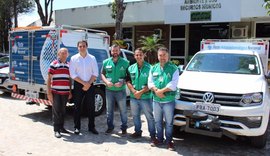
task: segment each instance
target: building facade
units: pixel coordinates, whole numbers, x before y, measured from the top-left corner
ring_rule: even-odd
[[[270,17],[262,6],[264,2],[263,0],[180,0],[145,0],[147,1],[131,2],[127,3],[123,21],[123,28],[124,40],[130,44],[132,50],[139,46],[138,41],[141,36],[149,36],[155,34],[159,36],[165,46],[168,47],[171,53],[171,59],[178,64],[185,64],[193,54],[200,50],[200,41],[203,39],[234,39],[255,38],[270,39]],[[55,10],[55,21],[56,25],[64,24],[90,28],[94,28],[104,30],[108,32],[112,41],[115,30],[114,26],[115,24],[114,19],[111,18],[111,10],[109,5],[99,5],[101,6],[96,6],[76,8],[60,10]]]

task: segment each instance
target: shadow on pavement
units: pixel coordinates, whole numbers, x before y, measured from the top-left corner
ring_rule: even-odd
[[[174,135],[175,145],[178,153],[182,155],[186,155],[190,154],[190,151],[194,151],[194,154],[205,155],[209,155],[210,152],[214,155],[258,155],[259,152],[260,154],[261,155],[269,155],[270,151],[270,141],[269,141],[264,149],[259,149],[251,146],[248,139],[243,137],[236,140],[231,139],[227,137],[217,138],[200,135],[182,132],[179,133]],[[270,136],[268,134],[268,140],[270,140]],[[185,149],[186,150],[181,150],[181,149]],[[238,152],[241,151],[241,153]],[[268,131],[269,133],[269,128]]]

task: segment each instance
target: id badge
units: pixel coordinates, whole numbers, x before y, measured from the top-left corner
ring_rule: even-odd
[[[163,76],[160,76],[159,79],[160,82],[163,82]]]

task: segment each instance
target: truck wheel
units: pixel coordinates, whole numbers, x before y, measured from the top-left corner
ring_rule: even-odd
[[[250,137],[250,141],[251,145],[257,148],[264,148],[266,144],[267,140],[268,133],[268,129],[266,129],[265,133],[263,135],[252,137]]]
[[[106,107],[106,101],[105,92],[100,88],[95,88],[94,95],[95,93],[95,115],[97,116],[101,115],[104,110]]]
[[[105,92],[100,88],[96,88],[94,89],[95,103],[95,116],[97,116],[101,115],[104,110],[106,107],[106,103]],[[81,114],[82,112],[82,116],[86,116],[87,117],[89,112],[87,111],[87,107],[84,103],[82,106],[81,112],[82,110]]]

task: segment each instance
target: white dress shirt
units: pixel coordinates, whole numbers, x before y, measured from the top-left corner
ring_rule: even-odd
[[[98,67],[96,59],[94,56],[88,53],[87,54],[85,58],[83,58],[79,53],[71,57],[69,69],[70,71],[70,75],[72,79],[75,79],[77,77],[84,81],[89,81],[92,76],[92,75],[98,77],[99,72],[98,71]]]

